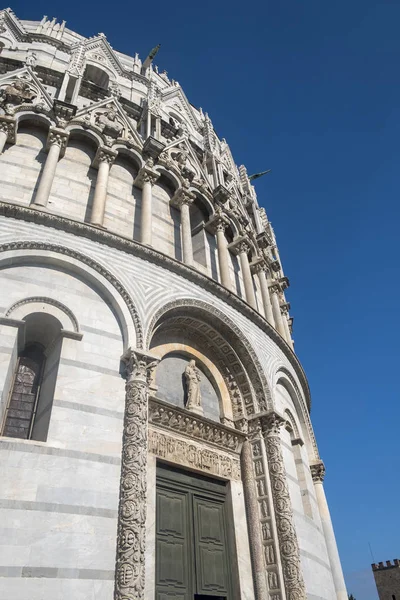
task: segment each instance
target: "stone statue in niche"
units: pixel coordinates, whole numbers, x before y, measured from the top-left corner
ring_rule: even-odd
[[[201,415],[203,414],[203,410],[201,404],[201,397],[200,384],[201,378],[200,371],[195,364],[195,360],[191,359],[185,370],[185,374],[187,393],[187,397],[186,408]]]

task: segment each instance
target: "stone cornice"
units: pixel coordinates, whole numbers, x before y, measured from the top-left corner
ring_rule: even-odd
[[[289,346],[271,325],[267,322],[265,318],[252,308],[243,300],[223,286],[204,274],[152,248],[140,243],[78,221],[39,210],[0,201],[0,216],[31,222],[83,237],[138,257],[153,263],[181,276],[213,294],[253,322],[273,340],[285,355],[295,371],[302,385],[308,409],[312,408],[308,383],[302,367],[297,357]]]
[[[189,411],[152,397],[149,402],[149,423],[182,435],[215,445],[224,450],[230,452],[240,453],[241,447],[246,436],[239,431]]]

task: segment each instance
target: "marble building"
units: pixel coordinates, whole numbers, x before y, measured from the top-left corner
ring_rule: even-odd
[[[208,114],[190,103],[179,83],[157,69],[152,52],[144,61],[115,51],[102,33],[86,39],[55,19],[19,20],[10,8],[0,11],[0,484],[0,598],[4,600],[204,600],[228,599],[255,600],[348,600],[323,484],[325,469],[318,452],[310,418],[310,392],[304,372],[293,348],[291,308],[285,296],[289,283],[282,267],[273,230],[244,166],[236,167],[227,142],[216,135]]]

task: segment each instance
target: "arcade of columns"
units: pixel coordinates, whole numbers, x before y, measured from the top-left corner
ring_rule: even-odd
[[[220,281],[228,290],[233,291],[230,270],[230,251],[238,256],[243,279],[246,302],[257,311],[257,306],[252,275],[257,275],[261,293],[265,318],[279,333],[292,349],[293,345],[289,326],[288,303],[282,303],[280,298],[284,289],[288,286],[288,278],[273,279],[269,276],[270,270],[264,257],[258,257],[250,264],[248,254],[252,246],[246,236],[240,236],[228,244],[224,231],[229,225],[229,221],[225,215],[216,213],[206,225],[207,229],[216,236]],[[46,146],[47,156],[36,194],[31,204],[32,209],[46,210],[59,159],[64,155],[68,143],[69,133],[62,128],[50,127]],[[98,169],[90,218],[90,223],[97,227],[103,227],[107,196],[108,180],[111,167],[118,153],[105,145],[98,148],[93,165]],[[142,198],[140,232],[140,243],[152,246],[152,188],[160,175],[152,166],[145,165],[139,171],[134,184],[142,190]],[[193,254],[190,215],[190,206],[194,201],[194,194],[182,186],[175,193],[170,203],[181,212],[181,234],[183,262],[189,266],[193,266]],[[6,142],[15,138],[16,121],[8,116],[0,116],[0,153],[3,152]]]

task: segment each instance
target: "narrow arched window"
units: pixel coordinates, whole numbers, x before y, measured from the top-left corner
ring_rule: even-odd
[[[30,344],[23,351],[19,357],[15,374],[14,383],[7,410],[4,428],[3,435],[10,437],[15,437],[25,439],[30,439],[35,416],[45,360],[44,349],[40,344]]]
[[[42,441],[46,441],[47,437],[56,382],[62,341],[61,332],[61,324],[54,316],[43,313],[33,313],[24,318],[25,327],[20,330],[18,343],[20,350],[18,356],[2,429],[2,436]]]

